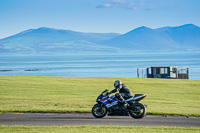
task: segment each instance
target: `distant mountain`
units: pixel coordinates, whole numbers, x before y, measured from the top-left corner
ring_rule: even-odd
[[[177,27],[165,27],[156,29],[152,29],[147,27],[140,27],[122,35],[115,33],[87,33],[77,32],[69,30],[61,30],[49,28],[44,27],[36,29],[30,29],[9,37],[0,40],[0,53],[66,53],[73,52],[71,53],[80,52],[94,52],[92,53],[101,52],[109,52],[132,51],[160,51],[193,50],[200,50],[200,27],[196,26],[192,24],[188,24]]]
[[[31,29],[27,30],[15,35],[0,40],[0,53],[45,53],[58,52],[64,53],[62,52],[85,51],[99,51],[106,50],[104,51],[110,50],[110,46],[103,46],[96,44],[99,42],[113,38],[120,35],[121,34],[113,33],[87,33],[77,32],[69,30],[61,30],[49,28],[42,27],[42,28],[35,29]]]
[[[188,48],[189,47],[200,48],[200,27],[196,26],[192,24],[188,24],[178,27],[172,27],[164,28],[156,29],[161,32],[166,32],[171,38],[172,39],[177,43],[179,44],[179,46]]]
[[[178,27],[165,27],[157,29],[151,29],[143,26],[133,30],[123,35],[102,42],[100,43],[106,46],[109,46],[121,48],[125,48],[135,50],[148,50],[152,51],[161,50],[179,50],[196,49],[200,49],[200,27],[196,26],[192,24],[189,24]]]

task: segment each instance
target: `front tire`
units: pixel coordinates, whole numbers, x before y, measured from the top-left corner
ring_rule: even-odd
[[[92,109],[92,115],[97,118],[103,118],[107,113],[107,107],[106,109],[105,105],[101,104],[95,104]]]
[[[132,118],[136,119],[140,119],[144,117],[146,114],[146,108],[143,104],[139,103],[137,103],[133,105],[135,106],[129,111],[129,115],[130,114]]]

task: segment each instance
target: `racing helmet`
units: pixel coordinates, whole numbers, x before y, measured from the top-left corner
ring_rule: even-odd
[[[114,87],[117,88],[122,88],[122,84],[121,80],[116,80],[114,83]]]

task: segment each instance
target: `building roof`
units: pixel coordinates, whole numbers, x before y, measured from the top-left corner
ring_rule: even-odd
[[[176,66],[150,66],[153,67],[158,67],[156,68],[165,67],[174,67],[179,68]]]

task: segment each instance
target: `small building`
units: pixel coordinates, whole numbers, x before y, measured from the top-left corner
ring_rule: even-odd
[[[150,66],[152,67],[144,68],[138,68],[137,71],[138,78],[162,78],[179,79],[189,79],[189,68],[185,68],[181,67],[182,68],[175,66]]]

